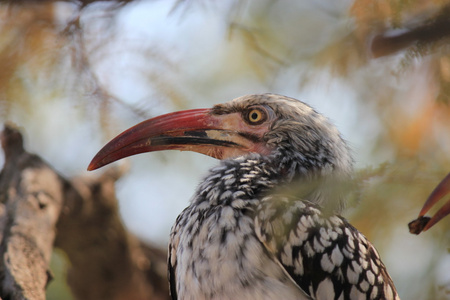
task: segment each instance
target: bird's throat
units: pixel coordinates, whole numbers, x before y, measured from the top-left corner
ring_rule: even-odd
[[[257,204],[254,199],[260,199],[266,196],[276,194],[308,201],[317,205],[332,213],[340,212],[342,208],[341,199],[349,190],[342,191],[346,185],[339,180],[335,180],[330,176],[324,177],[318,172],[309,171],[304,173],[305,167],[278,155],[266,156],[258,154],[251,154],[221,161],[220,165],[210,170],[209,174],[198,187],[192,202],[208,204],[207,206],[224,205],[229,205],[242,208]],[[325,201],[330,198],[335,201]]]

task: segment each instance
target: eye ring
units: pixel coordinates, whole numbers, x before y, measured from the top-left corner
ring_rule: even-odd
[[[257,125],[261,124],[267,120],[267,113],[264,109],[257,107],[253,107],[248,109],[247,109],[244,114],[244,120],[250,125]]]

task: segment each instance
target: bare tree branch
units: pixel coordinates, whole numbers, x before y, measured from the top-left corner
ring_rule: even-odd
[[[5,165],[0,175],[0,187],[1,201],[4,206],[2,218],[2,240],[0,248],[0,273],[1,279],[0,294],[2,298],[19,299],[45,299],[45,288],[51,276],[48,267],[52,251],[55,234],[55,226],[59,216],[63,200],[63,186],[54,183],[59,181],[59,176],[38,157],[23,151],[22,137],[18,131],[7,125],[1,136],[2,145],[5,150]]]
[[[429,45],[450,38],[450,19],[449,15],[450,7],[443,8],[438,17],[432,16],[430,20],[422,22],[420,25],[410,28],[405,28],[404,30],[390,29],[374,37],[371,44],[371,52],[375,58],[390,55],[414,45]]]
[[[126,230],[119,216],[114,184],[124,170],[111,169],[99,177],[79,177],[69,180],[62,177],[40,158],[25,151],[21,134],[18,130],[7,124],[0,138],[5,152],[5,165],[0,175],[0,233],[3,237],[0,249],[0,298],[17,299],[45,299],[45,288],[51,277],[48,267],[54,244],[65,252],[71,262],[67,280],[76,299],[169,299],[168,286],[166,275],[166,256],[165,251],[141,242]]]

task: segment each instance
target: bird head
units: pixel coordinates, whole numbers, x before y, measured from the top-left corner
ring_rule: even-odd
[[[334,175],[347,178],[351,172],[353,162],[348,147],[336,128],[327,119],[305,103],[289,97],[274,94],[245,95],[227,103],[216,105],[210,109],[196,109],[166,114],[142,122],[118,135],[101,149],[89,165],[88,170],[93,170],[125,157],[145,152],[168,150],[195,151],[220,159],[228,159],[253,153],[272,157],[284,166],[286,175],[291,178],[299,174],[307,176],[312,174],[322,176]]]

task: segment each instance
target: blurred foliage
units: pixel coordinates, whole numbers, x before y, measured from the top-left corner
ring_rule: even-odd
[[[340,1],[226,1],[229,6],[213,1],[197,1],[177,0],[167,18],[183,18],[193,14],[213,14],[224,23],[224,40],[230,47],[216,50],[226,52],[217,63],[221,72],[215,73],[215,81],[211,81],[211,74],[204,71],[192,72],[186,82],[192,83],[193,77],[205,82],[199,93],[209,94],[209,89],[215,89],[223,78],[252,75],[269,88],[288,71],[294,74],[299,90],[315,84],[325,85],[339,77],[355,92],[357,99],[377,117],[380,129],[373,132],[373,155],[388,159],[385,164],[361,170],[356,174],[361,183],[361,205],[351,209],[349,215],[352,222],[384,253],[395,243],[396,227],[407,232],[407,223],[416,217],[423,203],[433,188],[450,170],[450,31],[450,2],[439,0],[408,1],[404,0],[356,0],[351,3]],[[21,109],[32,117],[38,101],[53,101],[66,98],[83,108],[88,118],[99,118],[100,128],[107,129],[112,120],[111,107],[118,105],[140,119],[152,115],[151,109],[160,102],[172,103],[174,107],[188,107],[195,93],[184,93],[188,88],[180,82],[180,74],[191,61],[170,56],[174,53],[153,40],[125,46],[117,54],[117,37],[122,29],[117,26],[118,18],[134,1],[41,1],[0,1],[0,116],[7,118],[12,106]],[[114,93],[111,84],[102,80],[98,67],[106,57],[130,53],[144,62],[139,71],[149,87],[148,99],[130,104]],[[424,276],[439,264],[439,259],[449,246],[450,221],[446,219],[429,231],[424,242],[434,243],[435,258],[418,275],[426,292],[418,295],[405,292],[406,283],[397,284],[410,299],[446,299],[436,294],[434,276]],[[365,122],[365,115],[360,115],[360,122]],[[211,64],[200,68],[215,68]]]
[[[70,289],[67,284],[65,280],[67,274],[66,270],[68,261],[66,254],[59,249],[55,249],[51,258],[50,267],[52,271],[53,279],[49,284],[47,291],[47,300],[56,300],[61,299],[68,300],[72,300],[73,298],[70,292]]]

